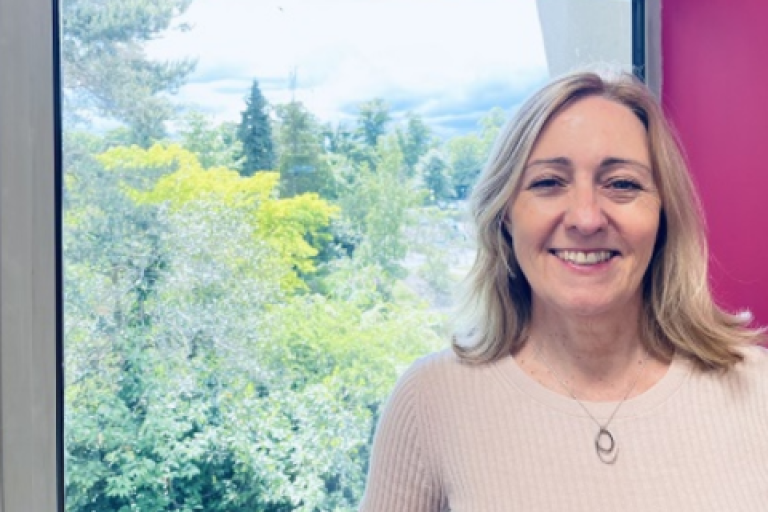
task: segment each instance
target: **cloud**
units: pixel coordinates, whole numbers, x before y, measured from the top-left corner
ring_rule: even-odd
[[[498,105],[505,108],[515,104],[546,76],[546,63],[535,0],[502,2],[495,0],[260,0],[195,0],[182,21],[192,25],[190,32],[169,34],[151,44],[150,54],[157,59],[198,58],[198,67],[180,94],[181,101],[193,103],[222,120],[238,120],[253,79],[257,79],[269,103],[284,103],[293,98],[303,102],[320,120],[335,122],[354,116],[360,103],[378,97],[388,101],[395,119],[412,110],[446,134],[462,130],[477,119],[478,114]],[[291,89],[291,78],[295,73],[295,84]]]
[[[511,114],[523,100],[547,80],[546,72],[541,71],[484,81],[479,81],[462,88],[443,87],[437,95],[435,91],[425,91],[417,93],[409,89],[401,88],[388,91],[384,96],[394,120],[403,119],[408,112],[416,113],[443,138],[478,130],[478,120],[496,106]],[[339,109],[347,120],[357,116],[359,102],[348,102],[340,105]]]

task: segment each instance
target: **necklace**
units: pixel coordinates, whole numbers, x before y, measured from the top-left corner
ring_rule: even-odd
[[[645,368],[646,362],[649,356],[647,350],[640,364],[640,368],[631,385],[606,421],[602,423],[593,415],[582,401],[578,399],[573,391],[554,370],[543,354],[543,345],[539,344],[535,357],[542,361],[552,375],[556,379],[563,389],[565,389],[574,401],[576,401],[597,426],[598,431],[595,437],[594,442],[596,453],[601,462],[608,464],[613,464],[617,460],[618,454],[618,446],[614,437],[608,427],[621,407],[635,388]]]

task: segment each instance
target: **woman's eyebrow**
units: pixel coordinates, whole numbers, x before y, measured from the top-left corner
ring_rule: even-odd
[[[538,159],[528,163],[525,167],[525,169],[536,166],[547,166],[568,167],[573,167],[572,161],[566,157],[555,157],[553,158]]]
[[[636,160],[623,158],[613,157],[606,157],[601,163],[599,167],[602,168],[610,168],[614,167],[623,166],[635,167],[648,173],[652,174],[651,170],[649,166]]]
[[[649,166],[636,160],[626,158],[614,157],[606,157],[600,162],[599,169],[613,168],[619,166],[626,166],[635,167],[648,173],[652,174]],[[525,169],[538,166],[549,166],[569,168],[573,168],[573,162],[568,157],[554,157],[552,158],[539,159],[529,162],[525,167]]]

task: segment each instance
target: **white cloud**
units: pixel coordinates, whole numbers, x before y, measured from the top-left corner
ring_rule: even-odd
[[[237,120],[252,79],[258,79],[268,100],[274,104],[290,100],[289,77],[294,69],[297,73],[296,98],[322,119],[336,120],[343,116],[343,107],[373,98],[391,96],[421,98],[425,102],[415,106],[415,110],[439,103],[445,104],[482,90],[485,83],[508,84],[512,94],[540,79],[547,71],[535,0],[196,0],[182,19],[193,27],[186,33],[173,33],[151,44],[150,54],[157,58],[197,57],[198,68],[180,94],[183,100],[201,105],[220,119]]]

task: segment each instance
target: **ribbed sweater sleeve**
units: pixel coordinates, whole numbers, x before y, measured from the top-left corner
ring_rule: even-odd
[[[399,381],[388,401],[376,431],[373,447],[366,491],[359,512],[436,512],[441,510],[441,490],[434,478],[428,436],[424,420],[425,404],[421,382],[426,376],[418,373],[418,362]]]

